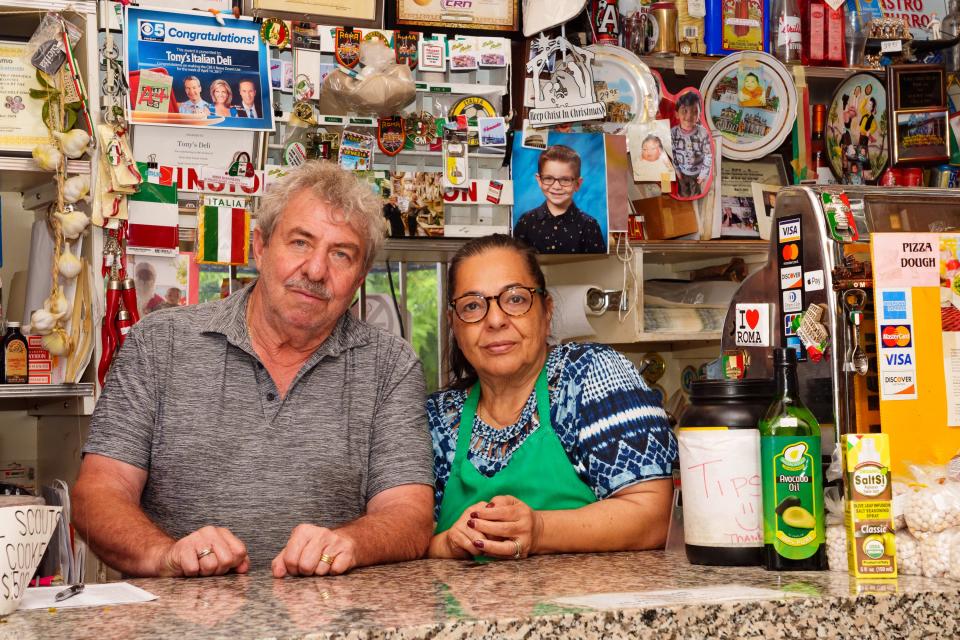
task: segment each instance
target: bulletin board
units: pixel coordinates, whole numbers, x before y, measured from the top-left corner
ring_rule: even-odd
[[[904,474],[908,462],[945,465],[960,449],[960,235],[932,233],[874,233],[871,237],[877,340],[877,359],[882,431],[890,436],[894,474]]]

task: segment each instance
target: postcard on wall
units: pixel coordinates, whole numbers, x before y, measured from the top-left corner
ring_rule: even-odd
[[[126,16],[127,25],[125,67],[130,87],[129,117],[132,124],[228,129],[273,130],[273,95],[271,90],[268,48],[259,35],[259,24],[249,19],[237,19],[222,15],[223,27],[207,13],[165,11],[128,6]],[[143,74],[169,75],[172,90],[166,111],[140,111],[133,102],[140,94]]]
[[[43,101],[30,96],[31,90],[41,89],[36,70],[25,58],[27,42],[0,41],[0,97],[3,101],[0,105],[0,151],[27,155],[36,145],[48,142],[49,133],[42,119],[42,111]]]

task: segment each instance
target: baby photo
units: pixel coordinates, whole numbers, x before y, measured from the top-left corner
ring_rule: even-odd
[[[628,133],[634,180],[638,182],[655,182],[660,183],[664,181],[664,176],[669,176],[669,181],[673,182],[677,178],[672,159],[672,146],[669,120],[657,120],[657,121],[632,125],[628,128]]]
[[[741,65],[738,74],[738,98],[740,106],[745,107],[762,107],[766,105],[766,87],[762,80],[763,76],[762,69],[758,66],[753,66]]]

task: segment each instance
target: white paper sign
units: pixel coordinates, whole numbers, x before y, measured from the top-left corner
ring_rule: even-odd
[[[761,484],[759,472],[760,445],[759,432],[755,429],[710,430],[693,428],[681,428],[678,433],[679,459],[683,500],[683,530],[686,544],[714,547],[763,547]]]
[[[8,615],[17,609],[31,579],[60,520],[62,506],[13,506],[0,508],[0,580],[0,616]]]
[[[803,595],[778,590],[758,588],[732,584],[707,587],[649,591],[593,594],[582,596],[557,598],[553,601],[565,605],[586,607],[603,610],[634,608],[658,607],[685,604],[701,604],[748,600],[778,600]]]
[[[770,305],[765,303],[755,304],[744,304],[736,304],[735,329],[736,346],[748,346],[763,347],[770,346]]]

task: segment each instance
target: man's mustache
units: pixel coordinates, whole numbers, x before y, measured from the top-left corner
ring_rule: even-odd
[[[323,282],[313,281],[307,279],[293,278],[285,281],[285,287],[299,289],[324,300],[330,300],[333,296],[332,292],[327,288]]]

